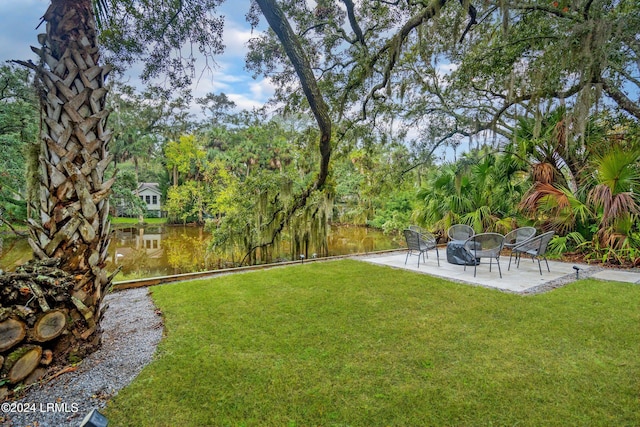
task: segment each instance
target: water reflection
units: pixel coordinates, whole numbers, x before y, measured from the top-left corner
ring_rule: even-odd
[[[121,266],[121,271],[115,280],[123,280],[210,270],[235,266],[245,255],[239,250],[229,250],[223,255],[216,255],[206,250],[212,237],[203,227],[190,227],[161,225],[141,227],[123,227],[115,229],[109,251],[108,266],[109,271]],[[332,226],[328,238],[329,256],[371,252],[402,247],[400,238],[388,236],[377,230],[354,226]],[[0,269],[11,270],[31,258],[31,251],[26,239],[4,237],[0,242]],[[278,261],[297,259],[300,254],[291,254],[291,245],[285,238],[277,249],[269,254],[271,259]],[[307,257],[314,256],[310,252]]]

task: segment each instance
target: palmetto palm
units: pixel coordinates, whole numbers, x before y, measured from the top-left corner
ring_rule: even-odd
[[[601,220],[598,235],[601,244],[617,249],[629,243],[628,239],[634,231],[632,226],[627,228],[625,224],[638,224],[635,220],[640,212],[640,208],[638,192],[640,188],[640,169],[638,165],[640,158],[640,149],[626,150],[616,146],[607,153],[599,157],[593,162],[594,170],[594,185],[589,194],[589,201],[599,213]]]
[[[426,185],[421,188],[417,194],[418,200],[423,200],[424,204],[416,210],[415,217],[417,221],[434,229],[443,231],[453,224],[462,222],[472,226],[477,232],[486,231],[504,231],[513,227],[515,221],[513,216],[517,202],[523,193],[524,180],[519,175],[520,169],[506,156],[498,156],[485,150],[466,153],[460,161],[443,165],[431,171],[427,179]]]
[[[529,169],[533,183],[550,184],[568,189],[575,194],[586,185],[588,178],[588,160],[591,155],[609,146],[606,136],[612,125],[606,119],[594,115],[589,117],[581,130],[571,111],[567,111],[565,107],[559,107],[538,118],[524,117],[518,118],[514,139],[507,145],[506,150],[519,158],[522,165]]]
[[[111,134],[105,125],[110,112],[105,108],[106,88],[104,82],[110,68],[100,64],[100,54],[97,44],[95,19],[91,0],[52,0],[43,18],[47,32],[38,36],[42,47],[33,49],[40,57],[40,63],[21,62],[35,71],[40,87],[40,103],[42,112],[41,133],[39,200],[35,201],[39,212],[35,218],[30,219],[30,234],[29,243],[37,260],[58,260],[58,267],[74,277],[75,285],[64,293],[66,301],[55,300],[43,305],[42,311],[55,308],[68,315],[67,332],[62,335],[54,351],[64,357],[70,353],[80,357],[96,348],[100,344],[101,330],[102,302],[112,280],[105,269],[110,239],[109,206],[108,197],[115,178],[106,179],[105,170],[110,160],[107,147]]]
[[[535,212],[539,221],[548,225],[560,235],[563,235],[577,229],[590,236],[588,229],[588,225],[593,216],[593,213],[580,193],[575,194],[567,188],[561,186],[537,182],[534,187],[534,191],[529,192],[527,196],[520,204],[526,211]]]
[[[551,228],[562,234],[578,229],[583,232],[587,232],[586,225],[592,214],[586,202],[589,166],[587,159],[591,149],[597,145],[594,141],[603,141],[603,129],[595,119],[589,119],[581,136],[574,135],[576,131],[571,114],[564,108],[558,108],[537,119],[524,117],[519,119],[514,140],[506,148],[524,162],[528,162],[532,186],[520,203],[520,208],[545,228]]]

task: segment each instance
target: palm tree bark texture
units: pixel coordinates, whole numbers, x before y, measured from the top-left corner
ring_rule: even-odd
[[[39,218],[29,219],[30,235],[29,242],[36,260],[33,265],[10,274],[0,275],[0,380],[7,379],[10,384],[18,384],[39,370],[43,374],[49,367],[60,366],[81,358],[99,347],[101,339],[100,321],[104,310],[101,304],[113,278],[105,269],[110,239],[109,206],[108,199],[115,177],[105,181],[105,170],[111,159],[106,148],[112,134],[105,128],[109,112],[105,107],[106,88],[104,83],[110,68],[99,64],[95,18],[90,0],[53,0],[43,17],[47,32],[38,36],[42,48],[32,48],[40,57],[40,63],[19,62],[35,71],[40,93],[41,115],[40,191],[38,200]]]

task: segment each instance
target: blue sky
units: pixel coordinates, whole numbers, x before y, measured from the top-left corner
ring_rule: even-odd
[[[193,85],[194,96],[202,96],[210,92],[218,93],[223,92],[242,109],[249,109],[262,106],[273,93],[273,88],[269,81],[262,78],[253,79],[250,73],[244,70],[244,59],[247,52],[246,43],[251,36],[251,28],[244,18],[249,6],[249,0],[235,0],[225,2],[219,12],[225,15],[224,42],[226,46],[225,53],[216,58],[217,67],[205,72]],[[30,45],[37,45],[37,34],[43,32],[43,28],[35,29],[49,4],[49,0],[0,0],[0,62],[12,59],[37,59],[30,49]],[[129,76],[132,83],[138,82],[136,69],[132,69]]]

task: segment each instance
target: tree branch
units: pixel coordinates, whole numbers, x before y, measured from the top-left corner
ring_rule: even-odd
[[[475,7],[471,4],[469,0],[460,0],[460,2],[463,7],[467,4],[467,9],[470,19],[463,33],[460,38],[459,42],[461,43],[466,35],[473,25],[477,24],[476,15],[477,17],[477,11]]]
[[[301,86],[316,120],[321,134],[320,139],[320,147],[321,157],[320,171],[316,182],[313,187],[317,189],[323,186],[328,174],[328,168],[331,151],[330,141],[332,125],[328,107],[323,98],[305,52],[282,10],[275,0],[256,0],[269,24],[279,39],[299,78]]]
[[[362,31],[357,21],[355,14],[354,5],[352,0],[342,0],[346,7],[349,21],[352,28],[356,36],[356,40],[359,41],[362,46],[366,47],[366,42]]]
[[[367,70],[372,70],[377,62],[387,53],[389,59],[384,68],[382,81],[373,87],[363,102],[362,108],[363,116],[366,117],[366,105],[370,99],[374,97],[376,92],[380,89],[386,87],[391,76],[391,72],[400,56],[402,45],[412,31],[416,28],[435,16],[442,8],[446,4],[448,0],[433,0],[431,4],[406,22],[395,36],[390,39],[378,52],[369,59],[367,66]],[[354,87],[361,83],[366,76],[364,75],[356,81],[359,83],[349,85]],[[342,99],[346,102],[346,97]]]
[[[604,91],[623,109],[633,116],[637,119],[640,119],[640,107],[630,99],[620,90],[616,86],[611,84],[607,79],[602,79],[601,83],[602,83]]]

